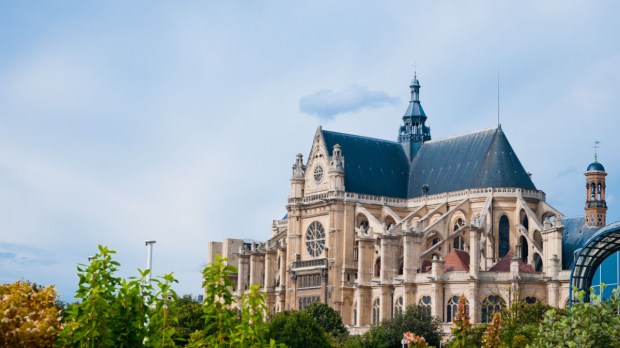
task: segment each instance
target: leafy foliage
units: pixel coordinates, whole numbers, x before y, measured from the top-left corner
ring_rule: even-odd
[[[418,336],[422,336],[432,346],[439,346],[441,331],[440,325],[436,318],[432,317],[427,308],[422,306],[413,305],[408,307],[403,314],[396,315],[393,319],[384,321],[379,325],[371,327],[369,331],[363,336],[363,347],[374,348],[398,348],[402,347],[401,340],[404,332],[410,332]]]
[[[488,326],[484,335],[482,338],[483,348],[496,348],[500,347],[501,341],[500,337],[501,323],[501,316],[500,312],[496,312],[493,317],[491,324]]]
[[[53,286],[42,287],[26,282],[18,281],[11,284],[0,285],[0,347],[51,347],[61,327],[59,312],[55,302],[57,294]]]
[[[276,347],[274,339],[269,340],[267,336],[268,328],[264,320],[264,316],[267,310],[265,303],[265,294],[253,284],[240,300],[241,306],[241,312],[237,311],[233,305],[234,299],[231,290],[233,286],[230,276],[237,272],[236,268],[226,264],[226,260],[215,254],[215,261],[204,268],[203,273],[205,296],[202,307],[205,324],[203,330],[197,331],[190,335],[189,347]]]
[[[315,319],[318,325],[322,328],[324,332],[335,338],[341,338],[348,335],[348,330],[343,324],[341,315],[335,310],[325,303],[316,302],[309,305],[305,310],[307,312]]]
[[[269,326],[268,336],[276,341],[284,343],[288,348],[296,348],[313,347],[320,348],[324,347],[328,348],[330,345],[325,334],[314,318],[307,311],[286,311],[277,314],[270,319]]]
[[[115,251],[100,245],[98,254],[93,257],[89,265],[78,265],[79,282],[75,297],[81,301],[67,308],[66,326],[59,337],[58,344],[67,347],[152,347],[175,346],[171,338],[175,330],[168,326],[168,308],[167,301],[176,299],[176,295],[170,285],[176,281],[171,274],[153,280],[158,289],[155,293],[152,283],[145,281],[149,271],[140,271],[140,278],[132,278],[128,280],[115,276],[120,264],[111,258]]]
[[[574,304],[565,315],[558,314],[555,310],[548,311],[540,328],[537,340],[534,343],[532,347],[620,347],[620,317],[618,313],[620,306],[619,292],[617,288],[609,300],[601,301],[600,297],[592,294],[590,302],[582,302],[585,292],[577,292],[576,296],[580,302]]]
[[[176,302],[172,303],[172,307],[171,309],[176,319],[174,325],[176,333],[174,337],[175,343],[181,346],[188,343],[191,333],[202,330],[205,326],[205,322],[203,315],[202,305],[190,295],[186,294],[179,298]]]
[[[461,295],[459,299],[456,315],[454,321],[455,326],[456,327],[452,328],[453,338],[451,345],[452,348],[459,347],[466,347],[471,345],[468,339],[472,326],[468,315],[467,304],[465,296]]]

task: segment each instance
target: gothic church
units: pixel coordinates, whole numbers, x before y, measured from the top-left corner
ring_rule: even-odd
[[[291,187],[285,219],[273,221],[271,238],[263,243],[230,238],[209,244],[210,259],[217,253],[228,258],[228,263],[237,267],[235,292],[240,295],[252,284],[259,284],[267,295],[268,308],[275,312],[304,308],[312,302],[325,302],[337,310],[352,333],[363,333],[370,326],[401,312],[410,304],[423,305],[442,322],[447,332],[455,315],[459,296],[466,295],[469,315],[476,322],[489,322],[495,312],[519,298],[528,302],[538,301],[563,308],[569,296],[569,270],[574,251],[606,223],[605,168],[595,160],[586,170],[586,205],[584,217],[566,218],[546,202],[545,193],[536,187],[513,150],[501,126],[433,141],[427,118],[420,102],[420,83],[415,77],[410,85],[411,97],[396,142],[328,131],[318,128],[306,161],[299,153],[292,168]]]

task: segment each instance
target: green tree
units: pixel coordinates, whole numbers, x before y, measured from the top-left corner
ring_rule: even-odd
[[[335,338],[342,338],[348,336],[348,329],[343,325],[341,314],[325,303],[316,302],[309,305],[305,310],[307,312],[313,317],[324,332]]]
[[[398,348],[402,347],[401,341],[403,337],[403,332],[410,332],[418,336],[422,336],[431,346],[439,346],[441,331],[440,325],[437,319],[432,317],[427,307],[415,305],[413,305],[406,308],[405,313],[396,315],[393,319],[384,321],[378,325],[371,327],[369,331],[363,336],[363,347],[374,348]]]
[[[62,327],[60,320],[60,312],[56,304],[57,295],[53,286],[43,287],[27,282],[18,281],[11,284],[0,285],[0,348],[17,347],[51,347]]]
[[[88,265],[79,264],[78,269],[79,284],[75,297],[80,301],[70,306],[67,310],[65,327],[58,339],[58,344],[65,347],[150,347],[173,346],[174,343],[170,340],[173,330],[168,329],[166,316],[167,308],[165,301],[176,297],[170,286],[176,281],[171,274],[154,279],[153,283],[157,285],[158,291],[154,294],[152,283],[145,281],[149,271],[139,271],[141,277],[124,279],[115,275],[120,265],[111,258],[115,251],[100,245],[98,254],[93,257]]]
[[[202,307],[205,324],[203,330],[197,331],[190,335],[189,347],[276,347],[275,340],[267,338],[268,328],[264,320],[267,309],[265,303],[265,293],[253,284],[239,301],[242,311],[237,310],[234,305],[235,300],[231,291],[233,285],[230,276],[237,272],[236,268],[226,264],[226,259],[215,254],[215,261],[205,267],[203,271],[203,287],[205,291],[205,296]]]
[[[176,334],[174,339],[176,344],[181,346],[187,344],[192,333],[202,330],[205,326],[205,322],[203,315],[202,304],[196,300],[190,295],[186,294],[181,297],[175,302],[172,305],[172,311],[175,318],[176,316],[175,328]]]
[[[307,347],[320,348],[329,348],[330,345],[325,334],[314,318],[308,312],[302,311],[286,311],[275,314],[269,322],[268,337],[284,344],[290,348],[303,348]]]
[[[540,326],[538,337],[531,346],[544,348],[551,347],[609,347],[616,348],[620,347],[620,317],[618,313],[620,306],[619,287],[610,299],[603,301],[596,295],[592,295],[590,302],[582,302],[585,292],[581,291],[575,294],[579,302],[573,304],[571,308],[563,315],[558,313],[554,310],[549,310]]]

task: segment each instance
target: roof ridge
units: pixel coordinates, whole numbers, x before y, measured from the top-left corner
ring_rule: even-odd
[[[347,136],[370,140],[379,141],[396,144],[400,144],[399,142],[395,141],[386,140],[386,139],[375,138],[367,136],[358,135],[346,133],[332,131],[321,129],[321,132],[324,132],[334,134]]]
[[[496,127],[491,127],[489,128],[483,129],[455,135],[445,137],[445,138],[436,139],[427,141],[424,143],[433,143],[442,141],[449,140],[456,138],[468,136],[474,134],[486,132],[494,130],[501,130],[500,128]]]

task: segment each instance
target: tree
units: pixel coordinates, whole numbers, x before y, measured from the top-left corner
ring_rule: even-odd
[[[553,347],[620,347],[620,317],[618,313],[620,306],[619,290],[617,288],[610,299],[603,301],[596,295],[591,295],[591,302],[582,302],[585,292],[581,291],[575,293],[579,302],[573,304],[565,315],[558,314],[555,310],[549,310],[539,328],[537,339],[532,346],[544,348]]]
[[[151,282],[145,281],[149,271],[139,271],[141,277],[125,279],[115,276],[120,264],[111,258],[116,252],[99,244],[97,254],[91,260],[90,265],[78,264],[79,282],[75,297],[81,301],[67,308],[66,325],[59,337],[58,344],[67,347],[151,347],[174,346],[171,337],[175,331],[168,326],[168,301],[176,299],[176,295],[170,285],[177,280],[170,274],[152,280],[159,290],[155,293]]]
[[[205,291],[205,296],[202,307],[205,324],[204,328],[191,334],[188,346],[193,348],[204,347],[276,347],[276,341],[268,338],[268,328],[264,320],[264,316],[267,311],[265,303],[265,293],[259,289],[257,285],[252,285],[239,301],[241,308],[240,313],[234,306],[234,298],[231,290],[233,286],[230,276],[237,272],[236,268],[226,264],[226,259],[216,254],[215,261],[205,267],[203,271],[203,287]]]
[[[500,312],[496,312],[493,317],[491,324],[488,326],[484,335],[482,338],[483,348],[499,348],[501,341],[500,337],[501,323],[501,316]]]
[[[307,311],[286,311],[275,314],[269,322],[269,326],[268,337],[285,344],[290,348],[301,348],[310,347],[323,348],[321,347],[329,348],[330,345],[325,334],[315,319]]]
[[[176,319],[175,328],[176,334],[174,338],[177,345],[182,345],[187,344],[192,333],[202,330],[205,326],[205,321],[203,317],[202,305],[190,295],[186,294],[179,298],[172,306],[172,311]]]
[[[454,321],[455,326],[453,329],[452,327],[453,339],[450,347],[457,348],[470,346],[473,344],[469,338],[472,326],[468,314],[467,304],[465,296],[461,295],[459,299],[456,315]]]
[[[348,335],[348,331],[342,321],[341,315],[327,304],[319,302],[316,302],[309,305],[305,310],[307,312],[313,317],[324,332],[335,338],[342,338]]]
[[[60,314],[55,302],[57,295],[53,286],[43,287],[28,282],[18,281],[11,284],[0,285],[0,347],[51,347],[62,327],[60,320]]]
[[[440,325],[436,318],[432,317],[427,308],[423,306],[413,305],[408,307],[404,313],[396,315],[393,319],[381,322],[379,325],[371,327],[369,331],[363,336],[363,347],[376,348],[399,348],[402,346],[401,342],[404,332],[410,332],[418,336],[422,336],[431,346],[439,346],[441,331]]]

